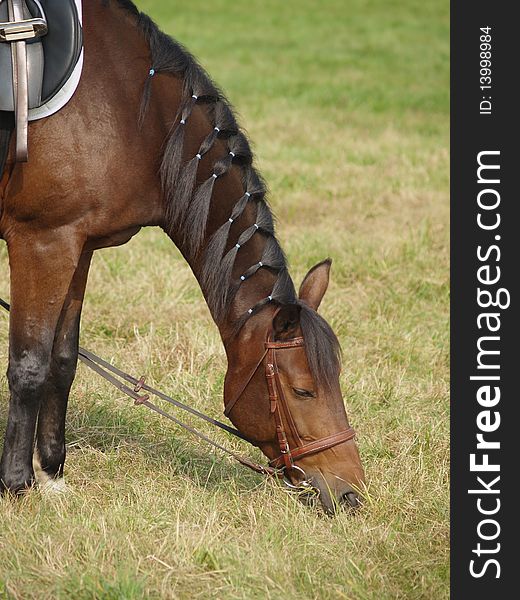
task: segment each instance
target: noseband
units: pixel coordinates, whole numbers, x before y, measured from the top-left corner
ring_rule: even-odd
[[[262,363],[265,359],[265,374],[269,396],[269,410],[275,421],[276,433],[280,451],[280,455],[269,462],[270,466],[276,469],[282,469],[286,474],[292,470],[296,470],[303,474],[306,481],[305,472],[294,462],[303,458],[336,446],[355,437],[355,430],[350,427],[334,434],[305,444],[299,434],[284,393],[276,358],[276,352],[287,349],[304,347],[304,337],[297,337],[283,341],[273,341],[270,333],[264,345],[265,351],[237,395],[231,401],[227,403],[224,412],[227,417],[232,409],[243,394]],[[294,448],[290,447],[286,431],[286,427],[296,444]]]

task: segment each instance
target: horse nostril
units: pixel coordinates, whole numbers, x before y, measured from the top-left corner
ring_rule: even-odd
[[[348,503],[349,506],[353,508],[359,508],[361,505],[361,503],[358,496],[355,492],[351,491],[350,491],[342,495],[342,500]]]

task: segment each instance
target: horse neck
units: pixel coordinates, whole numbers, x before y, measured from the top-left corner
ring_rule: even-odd
[[[262,182],[251,166],[252,156],[247,139],[240,131],[230,107],[203,71],[181,47],[158,32],[147,18],[141,14],[139,30],[127,34],[137,33],[149,45],[150,65],[140,65],[139,82],[145,70],[149,74],[145,81],[141,116],[142,134],[157,140],[156,148],[163,148],[161,171],[163,192],[161,225],[176,244],[190,265],[199,283],[226,347],[237,337],[237,323],[243,324],[242,332],[251,331],[260,324],[265,329],[269,315],[273,313],[275,303],[294,299],[294,290],[286,269],[283,254],[274,239],[271,214],[264,201],[265,190]],[[110,6],[115,17],[126,14],[125,29],[136,15],[123,10],[119,4],[111,2]],[[268,251],[269,268],[258,264]],[[157,199],[150,199],[151,212],[157,208]],[[253,309],[252,317],[258,313],[258,318],[247,318],[249,309]],[[242,282],[241,275],[248,275]],[[220,239],[215,245],[215,236]],[[273,302],[267,300],[272,295]]]
[[[276,298],[269,300],[277,286],[281,271],[290,297],[293,293],[292,283],[284,267],[274,269],[259,265],[265,257],[266,246],[279,248],[274,252],[278,266],[285,260],[272,233],[272,216],[263,199],[264,193],[261,183],[249,166],[237,164],[230,154],[230,147],[236,149],[236,144],[216,137],[209,150],[198,160],[205,142],[215,127],[205,106],[195,106],[186,120],[182,150],[182,158],[175,184],[166,199],[165,228],[184,256],[195,274],[227,349],[237,346],[237,322],[244,325],[239,339],[248,339],[256,329],[262,330],[262,342],[274,310]],[[182,196],[186,193],[186,180],[189,176],[195,181],[189,198]],[[198,212],[203,211],[207,203],[207,219],[200,219]],[[250,309],[254,314],[263,313],[254,319],[248,318]],[[175,206],[175,202],[184,203],[184,207]],[[194,237],[199,239],[198,245],[193,242]]]
[[[224,341],[225,345],[235,337],[237,323],[244,321],[246,331],[251,330],[250,319],[245,317],[249,311],[254,309],[272,294],[279,274],[267,268],[257,268],[262,259],[267,241],[265,234],[258,232],[251,234],[257,220],[257,201],[249,202],[241,216],[228,225],[237,201],[243,197],[246,191],[241,181],[241,175],[238,168],[233,167],[231,171],[215,183],[208,218],[208,224],[200,250],[197,254],[188,256],[188,261],[193,270]],[[212,255],[211,243],[223,228],[229,228],[223,254],[219,256]],[[222,302],[222,294],[226,291],[233,297],[227,308],[220,315],[219,306]],[[237,249],[236,245],[247,231],[251,237]],[[273,312],[264,305],[258,312],[268,315]],[[242,278],[252,269],[258,269],[243,281]],[[258,324],[258,318],[251,320]]]

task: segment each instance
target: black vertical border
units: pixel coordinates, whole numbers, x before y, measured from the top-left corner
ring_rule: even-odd
[[[451,326],[451,596],[454,600],[510,598],[519,594],[515,578],[520,574],[516,544],[519,518],[512,513],[520,503],[514,488],[520,483],[520,470],[516,463],[520,458],[520,422],[518,418],[520,367],[520,354],[517,341],[520,331],[518,315],[518,280],[520,274],[520,133],[518,114],[520,102],[516,97],[520,75],[520,29],[513,16],[513,3],[453,0],[451,7],[451,285],[452,293]],[[475,488],[477,473],[470,473],[469,456],[476,451],[477,415],[481,408],[476,401],[477,384],[468,378],[477,373],[476,365],[478,332],[477,325],[477,268],[482,265],[476,258],[477,245],[489,246],[497,233],[501,236],[499,265],[501,270],[500,286],[510,290],[511,304],[507,310],[501,310],[500,350],[501,400],[499,406],[501,426],[492,439],[501,441],[501,450],[490,453],[490,459],[500,462],[500,512],[495,516],[501,527],[500,537],[488,543],[478,539],[477,525],[485,516],[479,514],[476,505],[477,496],[468,494],[468,489]],[[500,185],[496,187],[502,197],[499,209],[501,217],[500,231],[484,232],[477,227],[477,195],[482,186],[477,185],[477,154],[484,150],[500,150]],[[480,27],[491,26],[492,44],[492,115],[479,115],[479,102],[487,92],[480,90]],[[497,580],[495,568],[488,568],[481,578],[471,577],[469,570],[469,561],[477,556],[472,552],[480,541],[484,548],[500,542],[500,551],[488,557],[499,560],[501,572]]]

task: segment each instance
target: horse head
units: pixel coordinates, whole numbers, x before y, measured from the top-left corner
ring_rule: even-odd
[[[268,311],[250,327],[246,326],[228,352],[229,366],[225,383],[226,412],[237,428],[268,457],[272,466],[283,469],[289,484],[297,486],[303,482],[319,491],[320,500],[326,512],[333,512],[339,502],[356,507],[360,501],[359,492],[364,484],[364,474],[352,429],[349,424],[340,388],[339,344],[331,328],[317,311],[328,286],[331,260],[327,260],[312,268],[302,282],[297,302],[283,305],[272,311]]]

